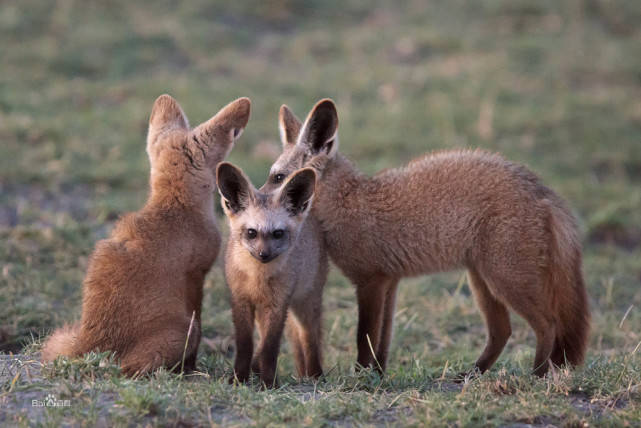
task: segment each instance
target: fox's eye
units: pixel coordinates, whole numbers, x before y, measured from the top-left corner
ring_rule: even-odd
[[[279,183],[282,182],[285,177],[285,175],[281,173],[275,175],[273,180],[274,180],[275,183]]]
[[[272,234],[275,239],[281,239],[284,235],[284,231],[281,229],[276,229],[278,230],[274,230]]]
[[[257,234],[257,231],[254,229],[249,228],[246,232],[248,239],[252,239],[256,238]]]

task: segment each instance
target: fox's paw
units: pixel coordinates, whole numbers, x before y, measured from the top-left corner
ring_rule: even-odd
[[[280,385],[278,381],[277,378],[265,378],[261,377],[261,389],[277,389],[281,386]]]
[[[229,385],[234,385],[239,384],[237,385],[243,384],[248,382],[249,376],[248,374],[244,375],[236,373],[234,373],[228,380]]]

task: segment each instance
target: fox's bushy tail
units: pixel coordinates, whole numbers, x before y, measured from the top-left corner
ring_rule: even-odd
[[[70,357],[76,355],[75,349],[78,339],[80,327],[79,323],[75,323],[73,324],[64,326],[55,330],[43,345],[41,353],[41,359],[46,362],[55,360],[60,355]]]
[[[574,366],[582,364],[584,360],[587,346],[590,326],[590,313],[588,300],[581,268],[581,247],[577,224],[574,217],[561,199],[553,194],[547,196],[546,201],[549,207],[549,225],[552,236],[548,285],[551,298],[551,304],[556,316],[556,336],[554,349],[550,358],[553,363],[558,366],[568,363]]]

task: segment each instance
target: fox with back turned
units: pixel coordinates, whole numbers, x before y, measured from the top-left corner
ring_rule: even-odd
[[[371,177],[364,175],[347,159],[338,153],[338,117],[333,101],[326,99],[318,102],[303,123],[285,106],[281,108],[279,122],[283,152],[272,166],[266,188],[279,186],[293,171],[303,167],[312,167],[319,176],[312,214],[321,224],[330,258],[355,285],[359,311],[357,337],[358,365],[385,369],[392,332],[397,285],[400,278],[462,268],[467,269],[470,285],[487,327],[488,335],[485,348],[474,367],[483,373],[495,363],[511,334],[509,309],[521,315],[535,331],[537,343],[533,369],[540,377],[548,371],[549,363],[578,365],[584,361],[588,338],[590,315],[581,267],[581,247],[575,219],[562,199],[541,183],[540,179],[525,167],[508,161],[498,155],[478,150],[443,151],[419,157],[403,167],[385,170]]]
[[[74,357],[90,351],[112,351],[120,361],[124,374],[131,375],[152,371],[160,367],[194,369],[201,331],[200,320],[204,278],[218,255],[221,239],[213,209],[213,194],[216,188],[215,168],[227,155],[247,124],[250,113],[250,99],[242,98],[230,103],[209,120],[191,130],[179,103],[167,95],[162,95],[155,101],[149,122],[147,149],[151,166],[149,198],[143,209],[120,218],[109,238],[98,242],[91,257],[83,286],[82,316],[80,321],[56,330],[43,344],[42,359],[50,362],[60,355]]]

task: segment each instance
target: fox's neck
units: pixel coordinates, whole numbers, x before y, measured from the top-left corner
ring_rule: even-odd
[[[214,219],[214,199],[213,192],[215,187],[213,182],[204,187],[202,186],[187,186],[184,181],[176,178],[163,175],[151,177],[151,189],[150,196],[144,209],[160,211],[181,211],[185,216],[190,214],[208,219]],[[190,187],[197,187],[199,191],[195,192]]]
[[[366,187],[369,179],[366,175],[359,171],[351,161],[338,153],[334,159],[328,163],[323,173],[322,178],[318,181],[319,187],[313,203],[314,212],[318,220],[322,223],[325,230],[331,229],[334,225],[342,223],[352,217],[348,212],[353,210],[357,195],[362,189]]]

